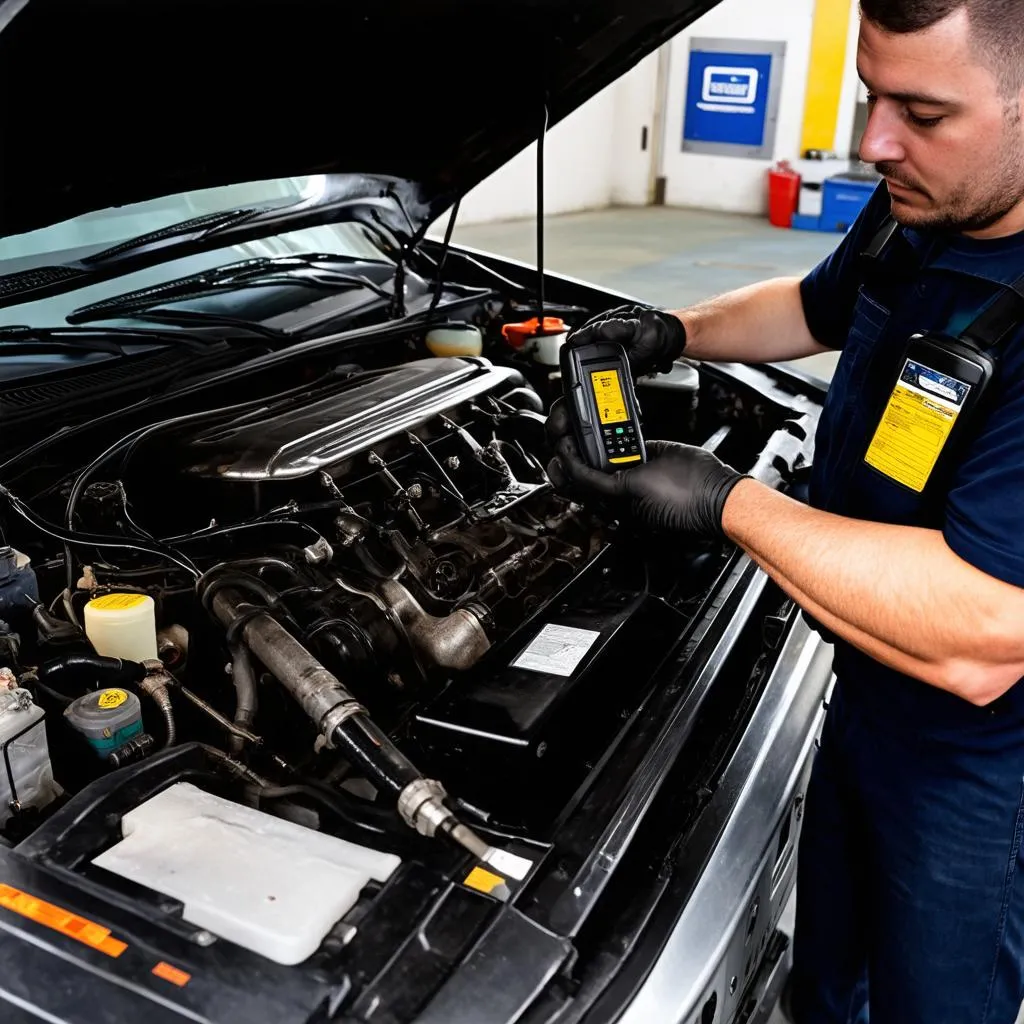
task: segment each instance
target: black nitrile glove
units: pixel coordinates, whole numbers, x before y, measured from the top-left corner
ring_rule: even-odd
[[[569,345],[598,341],[618,343],[625,349],[634,377],[645,376],[654,372],[668,373],[672,368],[673,361],[683,353],[687,338],[685,327],[676,315],[647,306],[631,304],[618,307],[597,315],[570,333],[566,340]]]
[[[664,441],[647,441],[648,462],[634,467],[608,472],[590,468],[581,457],[564,399],[552,405],[547,430],[555,455],[548,467],[548,474],[555,489],[583,502],[597,497],[624,506],[635,521],[651,530],[685,533],[707,539],[722,539],[722,511],[731,490],[744,476],[721,462],[716,456],[699,447]]]

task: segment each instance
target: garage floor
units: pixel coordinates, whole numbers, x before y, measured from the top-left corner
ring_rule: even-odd
[[[839,243],[841,235],[775,229],[764,218],[660,207],[616,209],[549,217],[545,229],[545,261],[549,269],[602,284],[657,305],[678,308],[744,285],[775,276],[804,274]],[[458,243],[534,263],[536,255],[534,220],[455,227],[454,238]],[[804,370],[829,380],[837,356],[828,354],[802,361]]]

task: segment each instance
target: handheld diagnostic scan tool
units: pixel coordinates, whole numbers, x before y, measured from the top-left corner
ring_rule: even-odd
[[[581,454],[590,467],[608,472],[646,462],[647,456],[641,430],[641,418],[627,357],[621,344],[594,342],[578,346],[564,344],[560,354],[563,388]]]

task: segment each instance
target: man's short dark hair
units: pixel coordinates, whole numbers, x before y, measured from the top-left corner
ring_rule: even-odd
[[[1015,98],[1024,85],[1024,0],[861,0],[861,11],[866,18],[885,30],[894,33],[910,33],[927,29],[961,9],[966,8],[971,29],[972,41],[977,51],[996,74],[1004,93]]]

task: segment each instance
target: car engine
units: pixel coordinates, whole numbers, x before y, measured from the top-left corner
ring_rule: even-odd
[[[82,783],[182,740],[202,741],[252,770],[349,788],[355,816],[382,799],[423,835],[445,831],[479,855],[483,847],[447,806],[444,786],[415,769],[405,753],[459,781],[461,791],[482,800],[522,790],[493,777],[526,761],[547,768],[579,722],[580,707],[560,707],[570,687],[556,645],[583,641],[579,658],[588,653],[594,630],[563,624],[554,650],[529,645],[536,615],[557,595],[580,591],[581,575],[607,548],[606,525],[551,488],[541,398],[516,369],[479,358],[428,358],[371,370],[349,367],[260,400],[155,421],[122,437],[49,494],[74,537],[82,567],[66,552],[61,583],[57,558],[17,556],[2,587],[8,680],[47,711],[55,777]],[[122,703],[80,709],[82,697],[100,689],[137,692],[143,703],[134,729],[117,728]],[[502,819],[523,825],[528,809],[507,798]],[[106,718],[116,742],[96,742]],[[97,537],[92,559],[78,545]],[[522,648],[530,669],[514,667]],[[594,614],[576,600],[578,619]],[[31,804],[14,790],[11,804]]]
[[[238,954],[316,970],[344,953],[356,977],[376,954],[375,935],[414,936],[445,887],[532,908],[553,927],[587,910],[600,890],[572,880],[607,875],[603,857],[641,808],[630,794],[647,786],[674,743],[671,791],[682,800],[664,837],[657,815],[645,844],[666,842],[697,815],[768,678],[791,607],[779,590],[746,587],[753,571],[729,543],[636,533],[615,509],[556,492],[547,476],[546,412],[560,388],[548,365],[493,342],[484,355],[431,355],[397,331],[391,339],[258,364],[110,414],[98,407],[0,464],[0,847],[142,916],[157,943],[184,929],[194,942],[231,940]],[[765,374],[681,363],[666,375],[637,382],[648,435],[698,443],[773,486],[792,485],[806,466],[814,403]],[[300,862],[320,905],[312,914]],[[678,709],[698,697],[684,730]],[[461,929],[452,957],[475,932]]]

